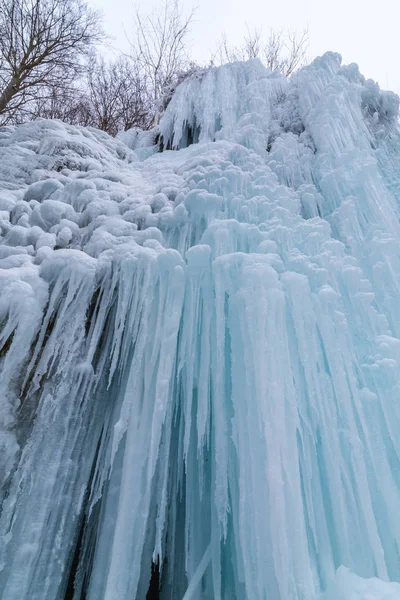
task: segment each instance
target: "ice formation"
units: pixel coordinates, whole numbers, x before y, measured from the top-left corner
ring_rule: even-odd
[[[162,600],[400,600],[400,223],[400,134],[397,123],[398,97],[361,76],[355,65],[341,66],[340,56],[329,52],[288,80],[269,72],[257,60],[211,69],[179,85],[155,133],[126,132],[114,140],[103,133],[45,120],[0,130],[0,361],[0,467],[2,508],[0,522],[0,599],[5,600],[140,600],[158,597]]]

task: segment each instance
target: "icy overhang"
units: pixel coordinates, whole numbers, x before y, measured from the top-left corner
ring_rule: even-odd
[[[258,58],[245,62],[236,62],[219,67],[214,67],[190,77],[177,88],[160,122],[160,133],[164,142],[164,146],[179,149],[186,147],[192,143],[212,141],[219,139],[227,139],[243,143],[246,132],[255,128],[260,129],[266,133],[270,118],[271,106],[286,87],[288,82],[283,76],[269,71]]]

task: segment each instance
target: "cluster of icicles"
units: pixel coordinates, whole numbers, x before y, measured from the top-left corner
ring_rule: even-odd
[[[195,75],[177,89],[156,133],[127,132],[115,140],[102,133],[47,121],[0,129],[0,392],[0,466],[1,487],[0,600],[260,600],[352,600],[400,598],[400,343],[400,137],[397,124],[398,99],[361,76],[356,66],[341,67],[339,55],[329,53],[295,75],[290,82],[266,70],[258,60],[230,65]],[[171,149],[159,153],[155,138]]]

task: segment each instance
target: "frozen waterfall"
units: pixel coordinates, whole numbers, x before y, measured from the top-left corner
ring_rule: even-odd
[[[155,133],[126,132],[113,139],[101,132],[46,120],[0,129],[0,502],[0,600],[170,600],[400,600],[400,137],[397,96],[361,76],[356,65],[341,66],[341,56],[328,52],[288,80],[270,72],[257,60],[210,69],[190,77],[178,87]]]

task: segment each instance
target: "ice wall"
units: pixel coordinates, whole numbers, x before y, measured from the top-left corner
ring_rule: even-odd
[[[390,600],[400,598],[400,444],[399,440],[400,284],[400,136],[397,123],[398,97],[362,77],[355,65],[342,67],[340,56],[329,52],[288,80],[270,73],[257,60],[213,69],[192,77],[177,89],[159,126],[164,152],[153,146],[155,135],[127,134],[115,140],[100,132],[47,121],[0,129],[0,362],[0,465],[2,510],[0,520],[0,599],[5,600],[145,600],[151,582],[162,600]]]

